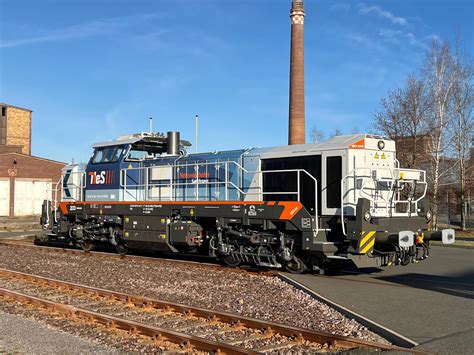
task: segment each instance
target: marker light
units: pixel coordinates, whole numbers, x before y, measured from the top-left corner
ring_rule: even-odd
[[[370,213],[371,212],[366,211],[364,214],[364,220],[368,222],[369,220],[370,222],[371,217],[372,217]]]
[[[377,145],[379,150],[383,150],[385,148],[385,144],[384,141],[380,140]]]

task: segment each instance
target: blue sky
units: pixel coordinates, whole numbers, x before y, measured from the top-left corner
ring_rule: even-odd
[[[64,161],[89,159],[91,143],[114,138],[121,134],[147,130],[149,116],[154,117],[154,126],[158,131],[181,130],[183,138],[194,140],[194,114],[200,114],[200,151],[246,147],[283,145],[287,143],[289,59],[289,16],[290,0],[128,0],[57,0],[0,0],[0,102],[31,108],[33,112],[33,154]],[[453,40],[457,29],[461,30],[464,46],[472,54],[474,50],[474,0],[409,0],[352,1],[306,0],[305,46],[306,54],[306,110],[308,131],[313,125],[329,134],[338,128],[347,133],[371,130],[373,113],[388,90],[402,84],[407,74],[415,71],[432,39]]]

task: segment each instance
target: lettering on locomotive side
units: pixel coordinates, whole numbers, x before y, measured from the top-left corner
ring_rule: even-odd
[[[365,147],[365,139],[362,139],[354,143],[349,145],[349,148],[352,149],[364,149]]]
[[[298,212],[299,208],[297,207],[293,208],[290,212],[291,217],[292,216],[297,212]]]
[[[207,172],[200,172],[199,174],[193,173],[183,173],[179,174],[179,178],[184,179],[206,179],[210,177],[210,174]]]
[[[90,178],[90,184],[93,185],[105,185],[112,184],[114,180],[115,175],[115,171],[111,170],[107,170],[109,171],[92,171],[88,173],[88,174]]]

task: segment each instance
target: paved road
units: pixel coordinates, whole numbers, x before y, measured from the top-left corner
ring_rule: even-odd
[[[474,328],[474,250],[444,247],[432,247],[430,258],[418,264],[411,264],[405,267],[398,266],[385,269],[370,269],[363,273],[355,270],[338,276],[294,275],[289,276],[325,297],[391,329],[421,344],[433,341],[439,338],[460,333],[465,334],[472,334],[472,332],[464,332]],[[455,352],[460,354],[467,345],[457,341],[460,347]]]

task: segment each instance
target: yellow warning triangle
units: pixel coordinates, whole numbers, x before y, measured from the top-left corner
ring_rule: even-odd
[[[375,159],[379,159],[379,155],[377,152],[374,157]]]
[[[132,169],[133,168],[132,164],[129,164],[128,167],[128,169]]]
[[[386,157],[384,153],[382,153],[381,159],[386,159]]]

